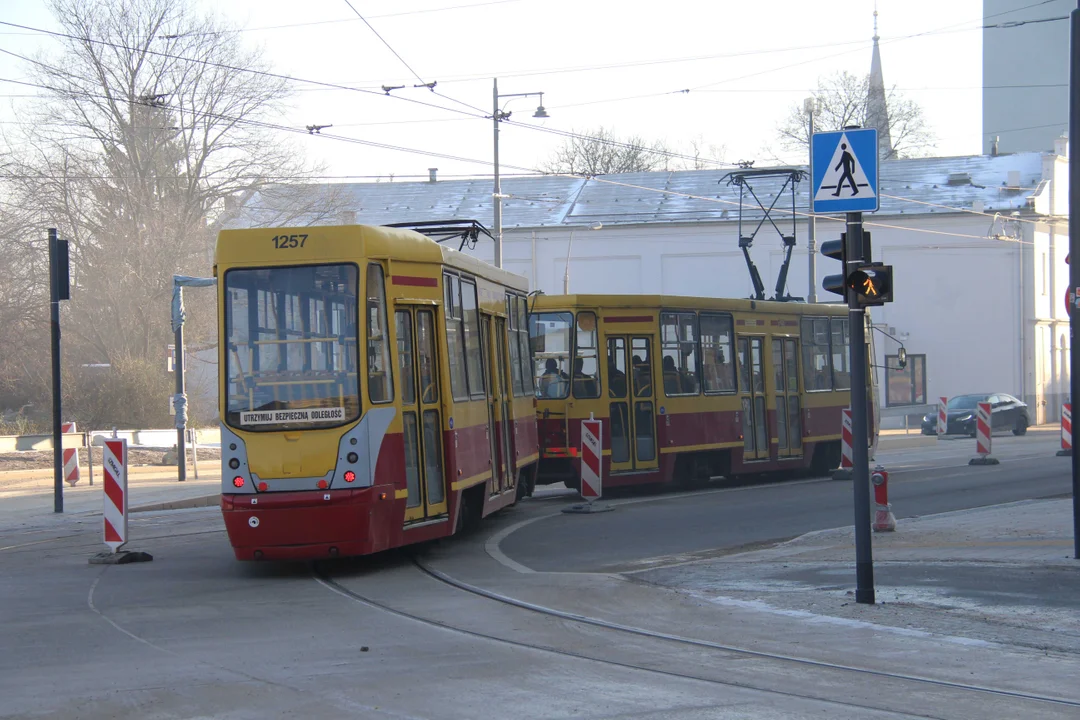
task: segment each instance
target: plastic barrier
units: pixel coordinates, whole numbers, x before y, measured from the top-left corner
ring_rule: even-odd
[[[1061,422],[1061,448],[1056,454],[1059,456],[1072,456],[1072,450],[1071,413],[1071,403],[1066,403],[1062,405]]]
[[[977,457],[971,459],[968,465],[996,465],[1000,462],[991,456],[992,424],[992,408],[990,403],[979,402],[976,409],[976,425]]]

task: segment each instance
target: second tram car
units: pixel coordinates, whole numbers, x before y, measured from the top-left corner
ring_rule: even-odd
[[[363,226],[226,230],[219,234],[214,265],[219,287],[222,447],[222,507],[228,536],[238,559],[294,559],[365,554],[447,535],[513,502],[533,484],[538,455],[531,365],[527,330],[526,281],[407,229]]]
[[[537,484],[563,483],[576,488],[580,480],[580,422],[591,417],[602,420],[604,486],[678,482],[693,487],[714,477],[811,470],[822,474],[840,465],[841,411],[850,405],[849,331],[847,306],[838,305],[669,296],[540,295],[531,300],[530,331],[536,377],[537,415],[540,453]],[[876,446],[877,423],[874,373],[869,372],[869,445]]]

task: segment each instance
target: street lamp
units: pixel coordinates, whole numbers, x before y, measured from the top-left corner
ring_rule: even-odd
[[[534,118],[545,119],[549,117],[543,105],[543,92],[507,94],[499,95],[496,77],[493,81],[493,113],[492,117],[494,128],[494,183],[493,198],[495,237],[494,263],[496,267],[502,268],[502,201],[504,196],[501,192],[501,188],[499,168],[499,122],[508,119],[512,113],[499,110],[499,98],[508,98],[534,96],[539,95],[540,103],[533,115]]]
[[[564,282],[563,295],[569,295],[570,271],[569,273],[571,255],[573,238],[575,229],[581,229],[579,228],[571,229],[568,245],[568,249],[564,274]],[[596,222],[588,228],[592,230],[599,230],[603,227],[601,222]]]

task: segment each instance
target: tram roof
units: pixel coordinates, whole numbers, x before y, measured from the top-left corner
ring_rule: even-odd
[[[635,224],[723,222],[738,220],[739,188],[723,180],[732,168],[703,170],[630,173],[588,178],[555,175],[503,178],[503,229],[575,228],[599,222],[612,225]],[[370,225],[467,218],[489,224],[493,214],[491,178],[410,182],[378,182],[271,187],[250,196],[220,221],[224,227],[274,226],[287,216],[290,225],[329,225],[342,223],[343,214]],[[1043,153],[1032,152],[1009,155],[903,159],[882,162],[880,172],[881,208],[877,215],[939,215],[975,208],[990,213],[1023,210],[1042,180]],[[767,202],[781,189],[783,177],[750,177],[756,193]],[[795,191],[796,206],[801,213],[807,207],[811,181],[803,180]],[[760,219],[761,212],[751,199],[743,203],[744,219]],[[776,209],[790,211],[790,196],[786,192]]]
[[[530,302],[530,311],[551,311],[602,308],[606,310],[698,310],[713,310],[733,312],[754,312],[773,314],[836,315],[848,313],[847,305],[840,303],[812,303],[669,295],[595,294],[552,295],[538,294]]]
[[[271,236],[306,233],[310,235],[323,234],[326,239],[337,245],[328,251],[320,250],[317,256],[310,254],[295,254],[289,257],[299,262],[326,261],[341,261],[356,257],[382,258],[387,257],[400,262],[428,263],[447,266],[523,291],[527,291],[527,281],[523,276],[498,268],[469,254],[410,229],[351,224],[263,228],[259,227],[224,229],[219,233],[214,263],[264,265],[281,263],[281,259],[268,243]],[[263,243],[263,249],[254,253],[250,251],[260,239]]]

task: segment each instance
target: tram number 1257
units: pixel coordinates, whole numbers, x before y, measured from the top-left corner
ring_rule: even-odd
[[[292,235],[276,235],[271,239],[276,249],[302,248],[305,245],[308,234],[294,234]]]

